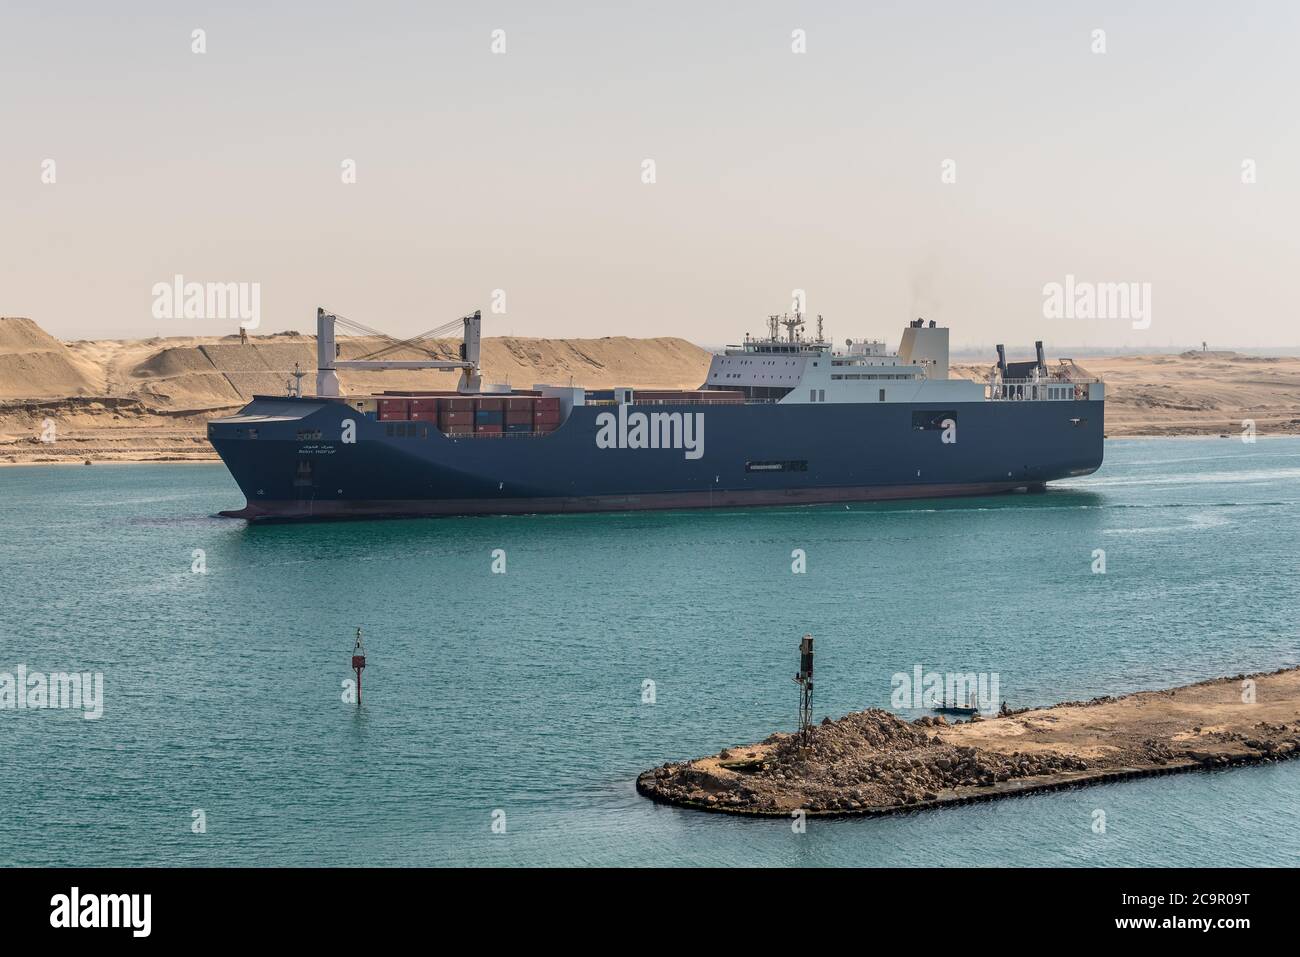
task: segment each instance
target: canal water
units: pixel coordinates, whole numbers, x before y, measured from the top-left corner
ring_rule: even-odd
[[[923,670],[996,673],[1002,698],[1025,707],[1299,664],[1300,439],[1109,440],[1102,471],[1037,495],[872,505],[587,516],[500,517],[252,527],[213,515],[243,500],[220,464],[0,468],[0,672],[103,674],[102,717],[87,721],[81,709],[0,709],[0,864],[11,865],[1291,865],[1300,860],[1300,762],[1138,781],[877,820],[811,821],[801,835],[785,821],[749,821],[664,808],[636,796],[632,783],[641,769],[759,739],[797,720],[797,641],[807,631],[817,638],[816,717],[891,703],[892,675]],[[368,654],[362,705],[346,702],[353,631],[363,626]],[[800,549],[807,571],[791,571]]]

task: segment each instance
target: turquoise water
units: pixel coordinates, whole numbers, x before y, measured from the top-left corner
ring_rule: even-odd
[[[134,865],[149,864],[1076,865],[1291,865],[1300,859],[1300,762],[1141,781],[880,820],[811,821],[802,835],[782,821],[751,822],[657,807],[632,791],[638,770],[759,738],[794,723],[796,646],[804,631],[818,638],[817,716],[889,704],[892,674],[913,669],[998,672],[1002,696],[1018,707],[1160,686],[1300,663],[1295,581],[1300,553],[1300,439],[1109,441],[1103,471],[1040,495],[850,507],[400,521],[254,528],[210,516],[243,500],[220,465],[0,468],[0,670],[103,672],[104,717],[88,722],[76,711],[0,711],[0,864]],[[361,708],[342,700],[354,626],[365,627],[369,659]],[[806,550],[807,574],[791,574],[791,551]],[[493,549],[505,549],[507,574],[491,574]],[[1092,574],[1093,549],[1106,550],[1106,575]],[[191,833],[194,809],[206,812],[206,834]],[[1106,834],[1092,833],[1093,810],[1106,811]],[[207,573],[192,573],[193,550],[205,551]],[[644,680],[655,681],[655,704],[641,703]],[[504,812],[505,834],[491,830],[495,810]]]

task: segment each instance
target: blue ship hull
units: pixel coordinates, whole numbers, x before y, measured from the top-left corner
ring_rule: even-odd
[[[446,436],[430,422],[390,423],[359,413],[340,400],[258,397],[237,416],[209,423],[209,439],[246,496],[245,508],[220,513],[253,521],[431,515],[506,514],[823,503],[984,494],[1042,487],[1048,481],[1095,472],[1103,458],[1103,401],[838,404],[753,404],[656,407],[656,411],[704,414],[703,453],[692,459],[680,448],[599,448],[597,416],[610,406],[577,406],[554,433],[495,436]],[[957,442],[945,445],[939,431],[916,429],[913,412],[956,412]],[[346,419],[354,423],[353,442],[344,442]]]

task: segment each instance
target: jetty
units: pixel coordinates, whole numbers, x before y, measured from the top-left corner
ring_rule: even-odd
[[[1300,755],[1300,667],[1266,673],[1220,678],[1176,688],[1105,697],[954,723],[936,715],[905,721],[885,710],[870,709],[813,725],[806,736],[778,732],[755,744],[727,748],[714,755],[663,765],[640,774],[635,787],[645,798],[680,807],[739,815],[787,817],[800,809],[810,816],[878,816],[1156,775],[1276,761]]]

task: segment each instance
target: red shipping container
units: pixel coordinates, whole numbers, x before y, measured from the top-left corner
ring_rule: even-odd
[[[455,424],[440,424],[440,430],[446,434],[451,435],[465,435],[472,434],[473,429],[471,424],[466,423],[459,423]]]
[[[380,398],[378,402],[378,419],[383,420],[404,420],[408,418],[409,412],[409,399],[390,399]]]
[[[438,421],[443,424],[456,425],[462,424],[469,425],[473,425],[474,413],[471,411],[456,411],[448,410],[444,408],[438,414]]]
[[[544,427],[552,429],[558,426],[560,422],[558,415],[548,415],[536,414],[533,419],[534,426],[539,429]]]
[[[533,420],[533,412],[529,409],[507,409],[505,416],[505,424],[531,424]]]
[[[494,397],[492,398],[479,398],[474,401],[474,408],[478,411],[503,411],[505,406],[505,398]]]
[[[409,418],[413,421],[417,421],[433,423],[437,424],[439,420],[437,412],[432,411],[412,411]]]
[[[540,397],[536,400],[535,407],[536,412],[552,411],[558,414],[560,407],[560,402],[559,397],[551,396],[553,397]]]
[[[443,399],[440,408],[448,411],[469,412],[473,412],[475,399],[464,397],[448,397]]]
[[[442,400],[438,398],[426,398],[414,398],[410,400],[410,411],[412,415],[418,412],[431,412],[436,413]]]
[[[503,433],[503,426],[499,424],[488,425],[484,424],[475,425],[475,432],[479,434],[499,434]]]
[[[535,399],[528,397],[512,396],[505,399],[505,408],[507,412],[514,411],[526,411],[531,412],[535,403]]]
[[[555,431],[558,426],[558,423],[548,423],[539,421],[534,423],[534,431],[538,433],[549,433]]]

